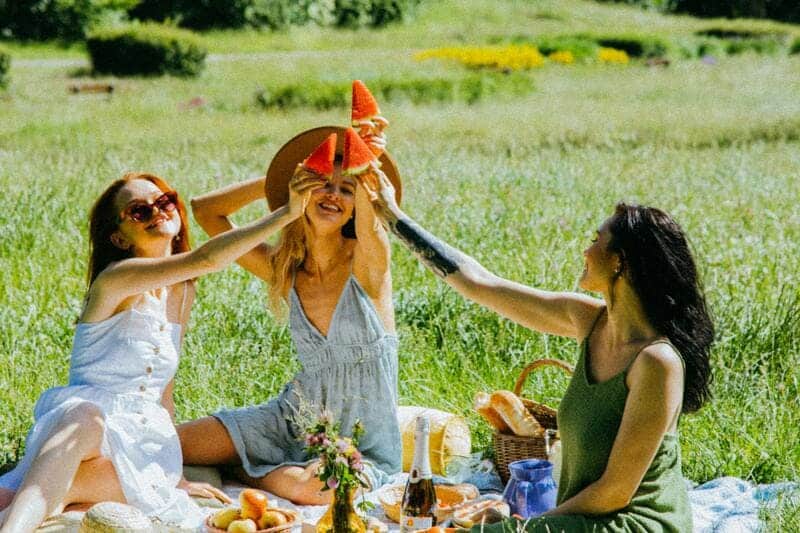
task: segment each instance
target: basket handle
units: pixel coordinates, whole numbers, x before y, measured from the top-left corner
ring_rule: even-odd
[[[574,368],[569,364],[559,360],[553,359],[540,359],[530,364],[522,370],[521,374],[517,380],[513,391],[515,395],[520,396],[524,384],[529,374],[538,368],[549,366],[555,366],[560,368],[570,375],[574,372]]]

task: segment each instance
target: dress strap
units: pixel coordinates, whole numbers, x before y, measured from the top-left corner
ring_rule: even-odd
[[[189,284],[192,281],[187,280],[183,282],[183,288],[182,301],[179,313],[179,319],[181,324],[183,324],[185,320],[186,306],[187,299],[189,290]]]
[[[594,319],[590,328],[583,340],[583,344],[584,343],[588,344],[590,338],[592,334],[595,329],[597,324],[607,309],[607,306],[603,306]]]

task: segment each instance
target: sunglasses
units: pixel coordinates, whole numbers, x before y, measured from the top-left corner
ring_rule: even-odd
[[[174,191],[169,191],[164,193],[153,201],[151,204],[143,201],[134,201],[127,205],[120,214],[118,218],[118,222],[122,222],[126,217],[136,222],[143,223],[149,222],[154,216],[157,211],[165,213],[172,212],[177,208],[178,194]]]

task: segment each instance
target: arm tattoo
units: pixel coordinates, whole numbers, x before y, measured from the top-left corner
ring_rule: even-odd
[[[460,254],[457,250],[442,242],[410,219],[401,219],[389,225],[390,230],[429,268],[438,276],[444,278],[460,269]]]

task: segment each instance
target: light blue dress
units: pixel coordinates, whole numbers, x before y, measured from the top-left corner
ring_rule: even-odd
[[[298,395],[318,409],[327,409],[342,426],[342,432],[349,436],[356,420],[360,420],[366,429],[359,446],[365,460],[365,473],[372,487],[376,489],[401,469],[401,440],[397,417],[398,342],[396,335],[387,333],[372,302],[352,273],[346,282],[331,319],[328,336],[324,337],[306,316],[294,287],[290,290],[289,299],[291,333],[302,369],[277,397],[261,405],[217,412],[214,416],[222,422],[232,439],[246,473],[255,478],[263,477],[279,466],[292,465],[305,466],[313,459],[304,454],[302,436],[291,421],[298,405]]]
[[[170,413],[160,403],[165,388],[175,375],[179,361],[181,325],[169,322],[166,316],[166,300],[145,293],[137,306],[95,323],[79,323],[76,327],[70,361],[68,385],[49,389],[41,394],[34,408],[35,422],[26,439],[25,456],[13,470],[0,477],[0,487],[17,490],[45,441],[70,408],[85,402],[93,404],[103,413],[105,424],[100,454],[111,459],[127,502],[163,522],[193,528],[201,525],[203,513],[185,492],[176,487],[182,476],[182,452]]]

